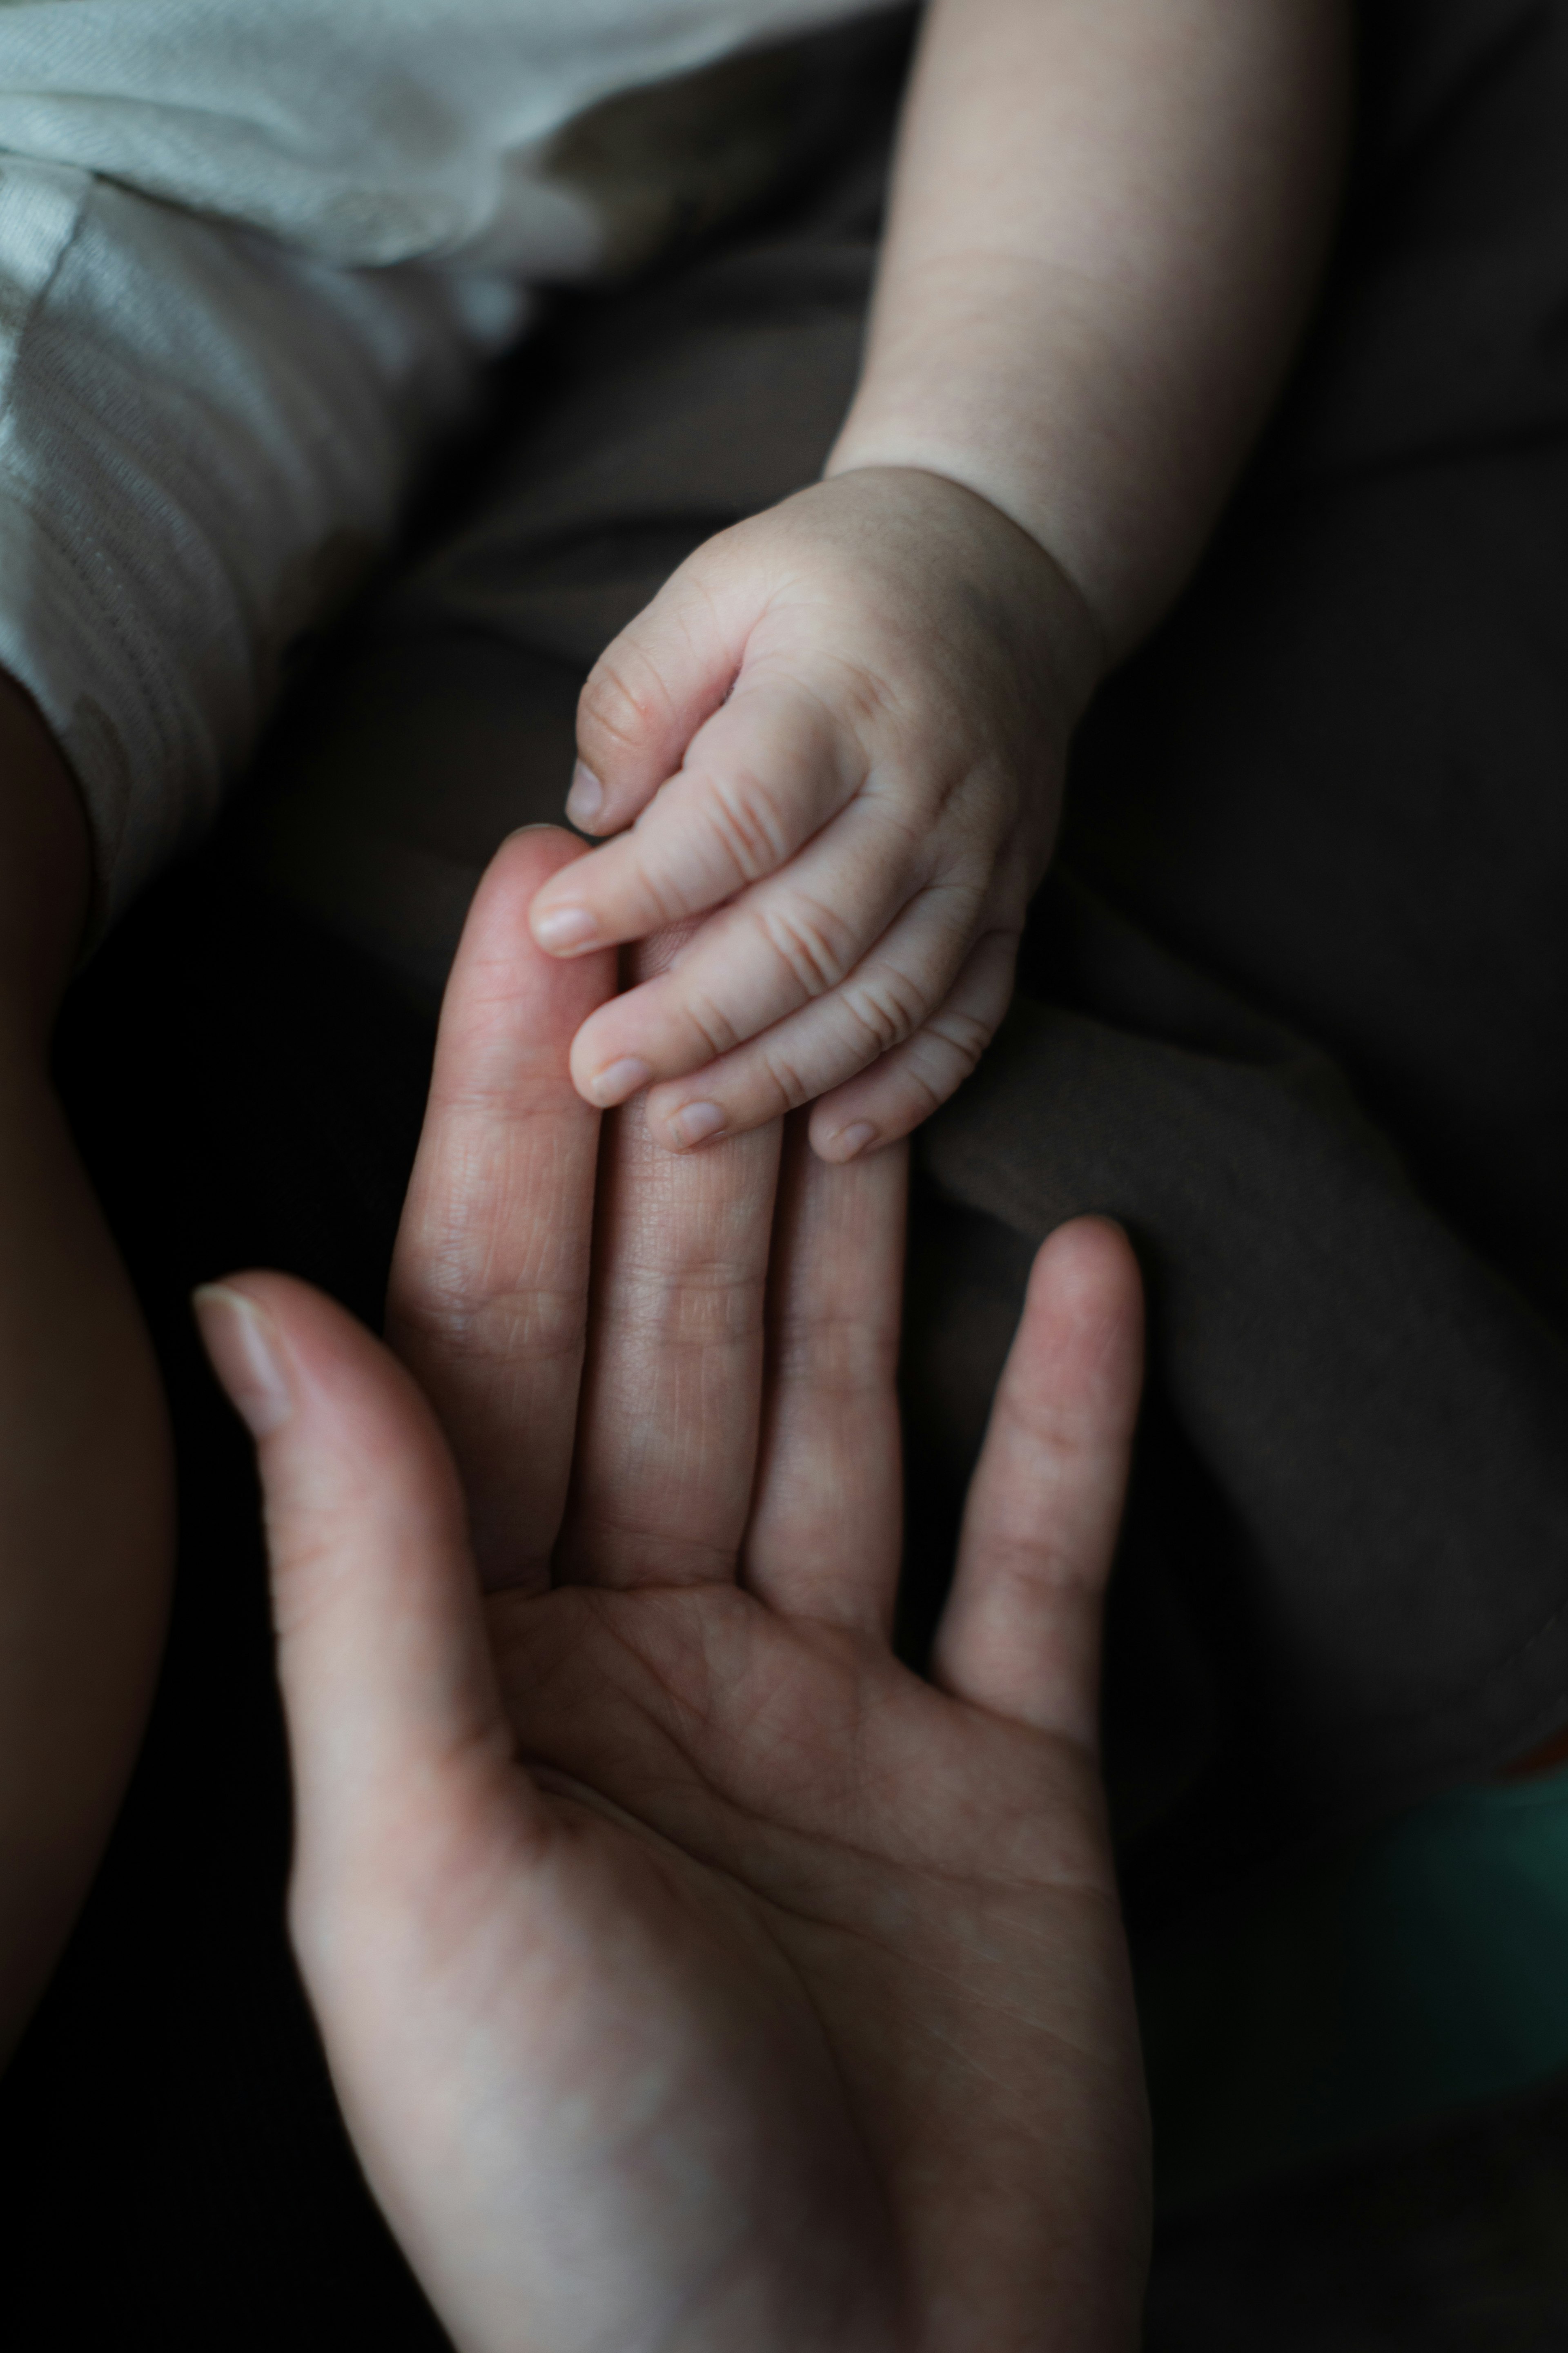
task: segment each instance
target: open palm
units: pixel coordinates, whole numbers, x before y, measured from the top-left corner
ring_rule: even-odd
[[[833,1170],[771,1129],[674,1162],[624,1113],[605,1138],[567,1077],[569,1039],[612,978],[605,964],[550,965],[528,944],[527,903],[572,843],[537,833],[506,845],[478,898],[448,994],[428,1118],[395,1262],[388,1334],[410,1374],[331,1303],[279,1276],[244,1276],[205,1311],[216,1358],[260,1436],[299,1806],[294,1933],[347,2117],[373,2186],[458,2345],[543,2353],[643,2348],[1097,2348],[1133,2344],[1146,2221],[1142,2109],[1126,1968],[1094,1759],[1098,1630],[1139,1378],[1137,1278],[1121,1235],[1092,1220],[1062,1229],[1042,1251],[976,1482],[931,1683],[897,1663],[888,1641],[900,1542],[894,1370],[903,1170],[897,1154]]]

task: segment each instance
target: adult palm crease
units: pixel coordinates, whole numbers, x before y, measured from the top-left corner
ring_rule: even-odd
[[[571,1037],[614,983],[609,957],[555,964],[531,945],[529,901],[579,845],[541,830],[507,843],[477,897],[447,997],[425,1135],[395,1253],[385,1349],[327,1301],[284,1276],[248,1274],[203,1297],[208,1345],[259,1440],[298,1804],[292,1930],[345,2114],[369,2180],[456,2343],[464,2348],[1104,2348],[1134,2344],[1147,2224],[1145,2126],[1134,2023],[1095,1757],[1099,1614],[1121,1504],[1139,1378],[1140,1300],[1131,1253],[1114,1227],[1079,1219],[1042,1250],[973,1489],[930,1682],[896,1662],[889,1640],[900,1550],[896,1353],[903,1173],[899,1153],[829,1168],[775,1124],[687,1160],[660,1151],[632,1105],[608,1129],[570,1083]]]

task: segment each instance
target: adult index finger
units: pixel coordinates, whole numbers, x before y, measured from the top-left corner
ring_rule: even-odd
[[[539,953],[528,934],[527,910],[542,880],[583,853],[567,833],[532,828],[503,843],[476,894],[445,997],[426,1117],[395,1254],[388,1300],[388,1337],[434,1404],[452,1445],[468,1493],[476,1554],[486,1586],[543,1588],[567,1491],[585,1336],[599,1116],[572,1088],[567,1063],[573,1033],[615,984],[609,954],[563,966]]]

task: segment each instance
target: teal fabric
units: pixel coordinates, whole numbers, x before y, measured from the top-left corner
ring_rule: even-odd
[[[1568,2067],[1568,1767],[1538,1779],[1458,1790],[1319,1855],[1304,1869],[1227,1907],[1144,1960],[1138,1987],[1154,2115],[1157,2191],[1165,2210],[1196,2201],[1319,2157],[1391,2135],[1458,2108],[1520,2092]]]

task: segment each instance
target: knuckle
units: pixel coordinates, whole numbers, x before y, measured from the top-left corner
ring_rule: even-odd
[[[844,1008],[872,1053],[880,1055],[902,1041],[916,1029],[925,1010],[923,994],[918,983],[894,968],[887,967],[847,983],[843,992]]]
[[[645,938],[666,930],[691,913],[691,902],[679,877],[668,870],[662,861],[633,855],[615,893],[612,903],[627,923],[635,926],[636,936]]]
[[[707,822],[721,857],[740,882],[752,881],[779,868],[793,847],[792,831],[781,799],[754,771],[739,770],[728,777],[712,779],[706,804]]]
[[[949,801],[963,837],[988,860],[1010,833],[1017,818],[1020,791],[1015,779],[988,762],[967,771],[958,781]]]
[[[959,1008],[950,1008],[941,1011],[930,1024],[931,1034],[946,1048],[951,1058],[959,1065],[961,1075],[967,1076],[977,1065],[991,1039],[995,1025],[982,1017]]]
[[[818,1082],[807,1074],[784,1052],[775,1047],[766,1050],[759,1058],[759,1073],[774,1099],[771,1115],[779,1116],[795,1109],[811,1099],[818,1091]]]
[[[930,885],[930,897],[943,917],[950,938],[971,939],[983,915],[991,889],[994,871],[988,861],[961,858]]]
[[[778,1376],[807,1387],[815,1398],[844,1405],[887,1392],[896,1377],[898,1341],[889,1324],[854,1312],[837,1313],[822,1309],[791,1312],[787,1308],[775,1318],[771,1336]]]
[[[939,864],[939,838],[934,831],[928,812],[919,806],[905,803],[893,785],[868,785],[863,798],[868,810],[874,814],[880,833],[879,858],[882,869],[901,888],[918,881],[923,881],[934,864]]]
[[[787,968],[805,997],[817,997],[837,987],[853,965],[858,945],[847,923],[825,904],[796,893],[775,907],[759,911],[764,933],[776,955]]]
[[[449,1292],[401,1300],[395,1321],[400,1342],[420,1364],[437,1364],[452,1374],[510,1366],[523,1358],[532,1362],[566,1360],[581,1351],[583,1306],[576,1292],[541,1285],[504,1286],[479,1294],[454,1286]]]
[[[917,1124],[939,1110],[977,1066],[994,1033],[995,1024],[957,1008],[943,1008],[921,1032],[899,1077],[909,1103],[919,1112]]]
[[[942,1084],[935,1072],[917,1061],[911,1063],[901,1075],[906,1098],[916,1125],[939,1110],[948,1099],[957,1082],[956,1077],[951,1084]]]
[[[601,758],[607,750],[634,757],[645,755],[651,743],[659,742],[671,723],[671,704],[658,669],[632,643],[614,648],[600,659],[583,687],[578,704],[579,735],[591,737]]]
[[[685,1020],[705,1051],[705,1060],[715,1060],[731,1050],[741,1040],[741,1033],[727,1009],[704,987],[693,986],[684,994],[680,1008]]]
[[[876,740],[903,718],[903,698],[877,670],[864,661],[831,656],[819,646],[816,657],[816,675],[811,682],[800,682],[835,735],[847,731],[862,743]]]

